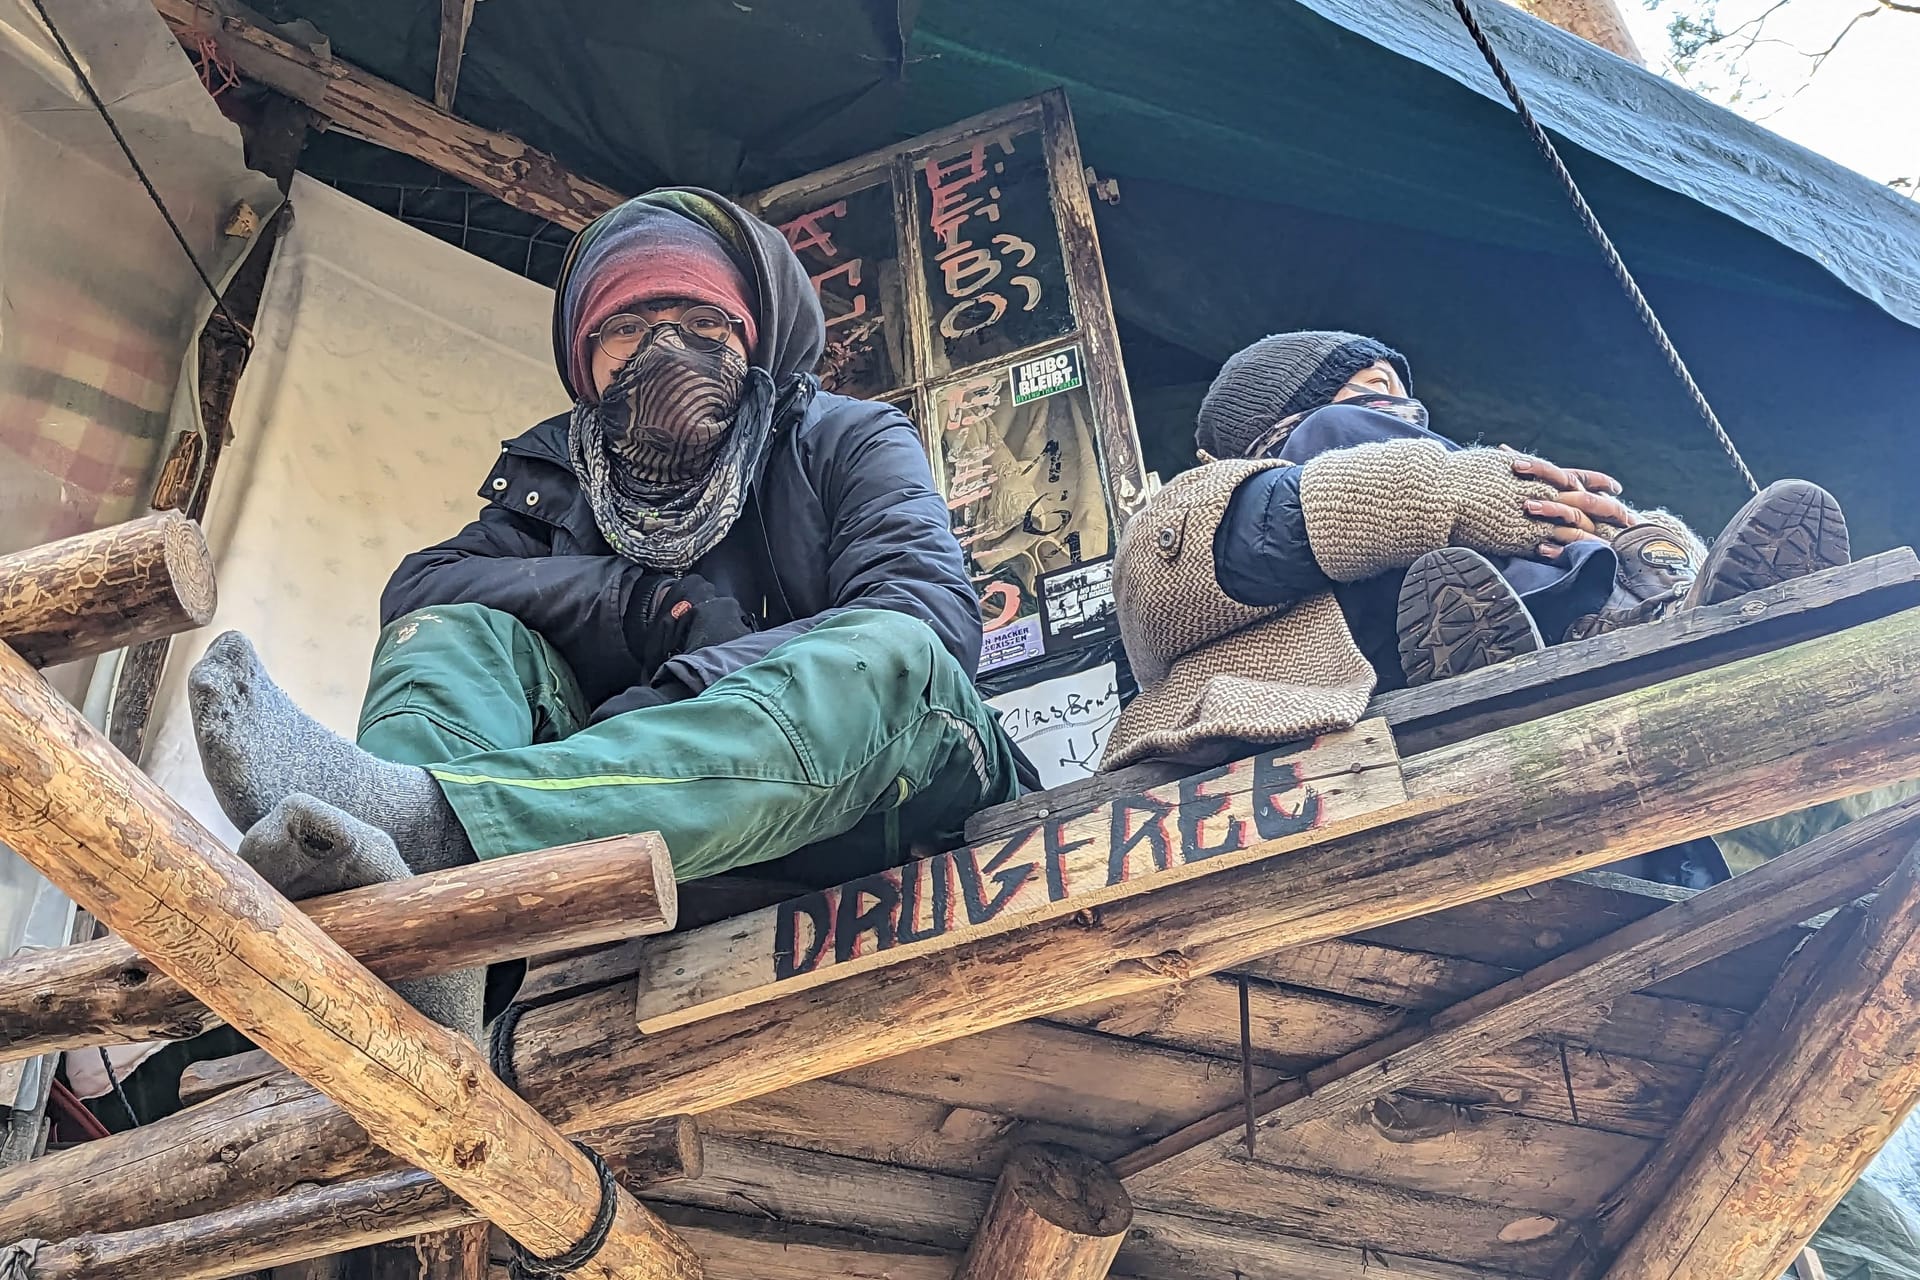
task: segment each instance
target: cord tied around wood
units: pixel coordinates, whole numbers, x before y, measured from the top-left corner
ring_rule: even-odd
[[[597,1256],[607,1239],[616,1215],[618,1204],[617,1184],[611,1168],[599,1154],[585,1143],[575,1139],[572,1144],[591,1162],[599,1178],[600,1194],[599,1208],[592,1223],[579,1242],[563,1253],[549,1258],[541,1258],[531,1253],[517,1241],[513,1241],[508,1271],[509,1280],[542,1280],[549,1277],[564,1277],[585,1266]],[[520,1007],[512,1006],[508,1013]]]

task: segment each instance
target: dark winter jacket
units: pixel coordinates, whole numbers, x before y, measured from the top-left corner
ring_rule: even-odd
[[[660,674],[695,694],[839,611],[862,607],[894,610],[924,620],[968,673],[976,670],[983,633],[977,603],[916,430],[895,407],[824,393],[811,373],[824,341],[824,325],[812,282],[780,233],[713,196],[733,217],[717,231],[734,247],[759,299],[758,334],[744,402],[771,403],[774,425],[767,460],[740,520],[713,550],[690,567],[760,620],[761,631],[670,660]],[[596,706],[650,680],[628,641],[630,611],[649,609],[654,591],[636,589],[650,572],[614,553],[601,535],[569,459],[568,418],[563,414],[507,442],[479,494],[487,502],[477,519],[453,538],[404,559],[382,595],[382,622],[428,606],[470,601],[508,612],[545,637],[572,666],[588,702]],[[566,353],[557,337],[555,353],[565,379]]]
[[[1394,571],[1357,582],[1334,582],[1323,572],[1310,547],[1300,503],[1301,466],[1262,469],[1236,491],[1215,537],[1215,572],[1222,589],[1241,603],[1257,606],[1285,605],[1327,590],[1334,592],[1353,638],[1375,670],[1380,691],[1402,687],[1405,681],[1398,654],[1396,624],[1398,593],[1405,571]],[[1575,619],[1600,608],[1611,591],[1616,561],[1611,547],[1597,542],[1574,543],[1557,562],[1495,558],[1547,638],[1557,641]],[[1293,430],[1277,457],[1299,465],[1324,452],[1389,439],[1432,439],[1455,451],[1463,446],[1395,416],[1359,406],[1334,403],[1308,414]]]

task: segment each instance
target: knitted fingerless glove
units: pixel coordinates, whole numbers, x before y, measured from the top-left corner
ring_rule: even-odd
[[[1390,440],[1330,451],[1306,462],[1300,481],[1301,508],[1312,552],[1324,572],[1334,581],[1357,581],[1409,565],[1421,555],[1452,544],[1495,555],[1525,555],[1546,539],[1553,523],[1528,516],[1523,505],[1528,498],[1554,499],[1551,486],[1515,476],[1511,465],[1524,455],[1484,448],[1450,452],[1430,440]]]

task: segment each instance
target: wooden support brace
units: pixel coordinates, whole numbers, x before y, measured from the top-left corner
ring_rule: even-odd
[[[1318,942],[1507,892],[1687,839],[1920,774],[1920,612],[1906,611],[1847,631],[1494,732],[1402,761],[1408,792],[1444,806],[1381,828],[1310,845],[1278,859],[1192,879],[1085,913],[954,946],[938,962],[896,967],[652,1036],[636,1032],[632,982],[531,1009],[517,1026],[513,1066],[525,1092],[570,1132],[662,1114],[703,1113],[886,1058],[1081,1005],[1163,988],[1305,943]],[[242,1091],[208,1104],[227,1119],[174,1117],[0,1174],[0,1239],[125,1228],[284,1189],[345,1165],[364,1175],[387,1167],[350,1118],[311,1094],[252,1098]],[[217,1152],[241,1142],[247,1158],[223,1161]]]
[[[41,1246],[27,1280],[123,1280],[130,1276],[164,1277],[168,1280],[206,1280],[298,1261],[317,1251],[310,1242],[321,1239],[330,1251],[399,1239],[425,1232],[471,1234],[476,1223],[484,1240],[484,1219],[429,1174],[409,1169],[326,1186],[309,1186],[271,1200],[120,1233],[82,1235]],[[701,1176],[702,1158],[698,1129],[688,1117],[673,1117],[586,1136],[629,1192]]]
[[[1664,1145],[1627,1184],[1603,1227],[1603,1238],[1628,1238],[1605,1274],[1611,1280],[1777,1280],[1920,1098],[1920,1002],[1920,848],[1913,850],[1870,905],[1851,905],[1809,940],[1788,964],[1766,1002],[1712,1068],[1707,1082]]]
[[[511,135],[479,127],[345,62],[305,49],[237,17],[213,14],[190,0],[155,0],[155,7],[177,35],[187,38],[209,36],[243,73],[305,104],[344,130],[390,150],[409,155],[516,208],[575,231],[622,199],[620,193],[574,173],[553,158]]]
[[[954,1280],[1099,1280],[1107,1275],[1132,1222],[1132,1204],[1119,1180],[1100,1163],[1080,1153],[1052,1144],[1030,1144],[1014,1149],[1003,1168],[985,1217]]]
[[[642,833],[516,855],[307,900],[299,906],[332,939],[382,979],[424,977],[526,956],[670,930],[677,919],[677,890],[668,853],[657,834]],[[119,937],[0,959],[0,1061],[99,1044],[189,1038],[218,1024],[218,1016]]]
[[[212,617],[216,597],[213,562],[198,525],[182,514],[167,511],[0,557],[0,639],[33,666],[53,666],[205,625]]]
[[[561,1255],[587,1236],[601,1205],[600,1180],[590,1160],[489,1071],[480,1049],[408,1006],[120,755],[13,651],[0,648],[0,839],[214,1009],[342,1106],[383,1148],[433,1174],[537,1256]],[[610,1280],[679,1280],[701,1274],[691,1250],[625,1192],[616,1190],[614,1220],[597,1257],[578,1273]]]
[[[1920,800],[1916,798],[1845,826],[1749,872],[1608,934],[1530,971],[1252,1096],[1260,1132],[1284,1130],[1350,1109],[1526,1039],[1576,1014],[1703,964],[1857,898],[1891,875],[1920,834]],[[1193,1123],[1113,1162],[1114,1171],[1140,1185],[1160,1185],[1196,1162],[1217,1157],[1237,1144],[1245,1110],[1237,1105]]]
[[[434,96],[435,106],[442,111],[450,112],[457,89],[464,49],[474,12],[475,0],[441,0]]]

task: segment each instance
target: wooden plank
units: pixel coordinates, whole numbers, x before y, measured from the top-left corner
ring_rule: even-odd
[[[1063,1146],[1028,1144],[1014,1150],[1001,1173],[983,1219],[954,1280],[1105,1280],[1132,1221],[1133,1209],[1122,1183],[1097,1161]]]
[[[1560,645],[1455,678],[1377,696],[1367,714],[1388,719],[1404,752],[1409,754],[1572,707],[1858,625],[1920,604],[1920,558],[1904,546],[1851,564],[1773,586],[1718,605],[1685,611],[1656,623],[1627,628],[1575,644]]]
[[[456,93],[465,46],[473,15],[475,0],[441,0],[434,91],[434,104],[440,111],[451,112]]]
[[[191,1107],[242,1087],[279,1074],[285,1069],[264,1050],[250,1050],[223,1058],[202,1060],[190,1063],[183,1069],[178,1088],[178,1096],[183,1107]]]
[[[1281,1129],[1333,1114],[1493,1052],[1561,1019],[1566,1011],[1612,1001],[1659,976],[1689,968],[1864,894],[1888,875],[1920,835],[1920,800],[1911,800],[1836,830],[1731,881],[1710,888],[1481,994],[1469,998],[1270,1089],[1244,1106],[1265,1130]],[[1224,1150],[1242,1112],[1228,1108],[1117,1163],[1124,1176],[1152,1169],[1147,1181],[1160,1182]]]
[[[678,893],[664,842],[653,832],[598,840],[478,863],[308,900],[299,906],[320,929],[382,979],[428,976],[521,957],[532,951],[597,943],[675,927]],[[219,1016],[121,938],[104,938],[87,944],[19,954],[0,961],[0,1060],[103,1044],[189,1038],[219,1024]]]
[[[0,557],[0,639],[33,666],[53,666],[205,625],[212,617],[216,599],[213,561],[198,524],[177,512],[155,514]]]
[[[1403,757],[1657,683],[1858,625],[1920,604],[1920,561],[1911,549],[1902,548],[1719,604],[1576,644],[1554,646],[1533,655],[1411,690],[1396,691],[1376,697],[1366,714],[1387,720]],[[983,810],[967,823],[966,838],[974,844],[1002,837],[1063,811],[1091,806],[1178,779],[1187,769],[1162,762],[1146,762]]]
[[[1920,617],[1910,613],[1405,761],[1410,794],[1459,797],[1442,811],[1291,854],[1283,867],[1246,867],[957,949],[941,963],[901,966],[654,1036],[634,1030],[632,986],[616,986],[529,1011],[519,1024],[512,1059],[525,1093],[570,1131],[658,1114],[699,1114],[799,1083],[1081,1004],[1173,985],[1302,943],[1319,942],[1520,888],[1732,824],[1746,823],[1920,773]],[[190,1186],[197,1206],[235,1202],[263,1185],[300,1181],[310,1164],[379,1159],[338,1109],[286,1097],[246,1118],[246,1138],[259,1160],[211,1161],[173,1125],[178,1116],[35,1163],[42,1204],[61,1220],[86,1205],[79,1229],[128,1226],[170,1215]],[[0,1239],[28,1226],[12,1203],[20,1171],[0,1172]]]
[[[1459,1264],[1545,1276],[1572,1225],[1558,1224],[1537,1234],[1510,1232],[1527,1238],[1501,1239],[1512,1223],[1541,1217],[1447,1196],[1429,1195],[1311,1172],[1271,1168],[1259,1185],[1259,1199],[1250,1203],[1168,1191],[1149,1210],[1144,1199],[1136,1205],[1135,1230],[1169,1218],[1230,1222],[1254,1232],[1403,1253],[1413,1241],[1419,1254]],[[841,1229],[865,1230],[943,1249],[964,1244],[982,1217],[992,1191],[989,1184],[849,1160],[824,1153],[709,1140],[707,1174],[699,1181],[658,1189],[657,1200],[735,1211],[750,1207],[773,1218]],[[1118,1270],[1135,1272],[1131,1240],[1121,1248]],[[1219,1262],[1208,1260],[1195,1274],[1222,1274]]]
[[[1603,1240],[1627,1238],[1606,1274],[1612,1280],[1653,1280],[1710,1273],[1726,1280],[1775,1280],[1790,1263],[1920,1098],[1920,1060],[1912,1053],[1920,1022],[1912,995],[1920,980],[1920,848],[1916,845],[1870,905],[1849,906],[1801,950],[1782,975],[1778,987],[1660,1153],[1626,1190],[1603,1232]]]
[[[398,1239],[424,1231],[456,1231],[485,1221],[429,1174],[407,1169],[327,1186],[307,1186],[273,1199],[121,1233],[80,1235],[41,1247],[30,1280],[123,1280],[129,1276],[163,1276],[170,1280],[210,1280],[254,1268],[273,1268],[300,1262],[311,1254]],[[636,1192],[701,1174],[699,1134],[687,1117],[673,1118],[588,1137],[629,1191]]]
[[[1258,1150],[1259,1163],[1578,1217],[1586,1216],[1614,1190],[1652,1148],[1653,1140],[1521,1115],[1498,1106],[1482,1107],[1396,1094],[1349,1113],[1304,1125]],[[1066,1143],[1106,1161],[1138,1145],[1137,1133],[1116,1116],[1096,1130],[1034,1120],[1029,1113],[1046,1109],[1010,1092],[999,1098],[973,1095],[974,1106],[946,1102],[938,1077],[921,1076],[920,1097],[835,1081],[813,1082],[703,1116],[702,1129],[712,1136],[801,1149],[978,1180],[991,1178],[1014,1146],[1037,1141]],[[1029,1092],[1061,1091],[1052,1079],[1039,1079]]]
[[[642,949],[638,1022],[642,1032],[653,1033],[768,1001],[940,951],[1253,864],[1331,838],[1379,826],[1411,811],[1386,726],[1370,722],[1298,747],[1277,749],[1076,815],[1053,818],[1006,839],[920,860],[707,928],[666,937]]]
[[[538,1256],[563,1254],[589,1233],[601,1202],[600,1179],[588,1159],[490,1071],[479,1048],[406,1004],[201,827],[190,814],[122,756],[15,653],[0,646],[0,840],[236,1026],[347,1109],[381,1145],[432,1173]],[[616,1280],[699,1276],[698,1259],[630,1196],[622,1192],[599,1255],[581,1273]]]
[[[557,160],[509,134],[481,128],[342,61],[299,47],[234,15],[215,15],[191,0],[154,0],[155,6],[177,35],[190,38],[208,35],[244,74],[306,104],[343,130],[372,143],[412,157],[519,209],[575,231],[624,198],[618,192],[569,170]]]
[[[1147,502],[1147,474],[1137,430],[1088,187],[1087,175],[1065,90],[1053,89],[1040,96],[1041,119],[1054,205],[1075,309],[1087,349],[1086,380],[1093,407],[1101,469],[1112,510],[1115,545],[1123,525]]]

